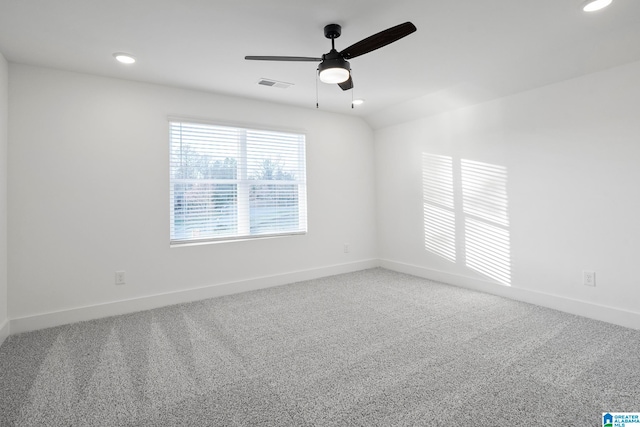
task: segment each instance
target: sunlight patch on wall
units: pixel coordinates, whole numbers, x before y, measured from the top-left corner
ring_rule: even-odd
[[[452,262],[456,262],[456,230],[454,206],[453,166],[451,157],[422,153],[423,202],[424,227],[425,241],[425,249]]]
[[[438,207],[425,203],[424,208],[425,249],[455,263],[456,259],[455,232],[455,216],[454,212],[445,210]]]
[[[453,171],[453,163],[451,157],[423,153],[422,160],[423,186],[423,193],[425,202],[436,204],[452,209],[454,208]]]
[[[499,166],[469,160],[461,159],[461,174],[464,210],[465,214],[473,215],[479,218],[507,227],[509,224],[507,191],[506,187],[507,179],[507,175],[506,168]]]
[[[510,242],[507,187],[507,172],[505,167],[474,161],[461,159],[461,181],[463,201],[463,211],[465,215],[465,243],[466,263],[468,267],[505,285],[510,285],[511,278]]]
[[[454,263],[458,263],[476,272],[503,285],[511,286],[511,259],[508,200],[507,189],[507,171],[506,167],[465,159],[458,160],[448,156],[422,153],[422,180],[423,198],[424,244],[425,250]]]
[[[510,261],[509,230],[470,218],[467,218],[465,222],[465,231],[466,265],[470,268],[499,282],[505,285],[510,285],[511,278],[510,269]]]

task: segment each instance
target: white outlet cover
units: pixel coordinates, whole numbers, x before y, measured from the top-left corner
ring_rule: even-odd
[[[595,281],[595,272],[591,271],[584,271],[583,274],[583,284],[586,286],[591,286],[595,287],[596,286]]]
[[[123,271],[116,271],[115,276],[115,284],[117,285],[121,285],[125,284],[125,272]]]

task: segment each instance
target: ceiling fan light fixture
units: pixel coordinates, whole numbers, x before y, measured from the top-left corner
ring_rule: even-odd
[[[329,84],[333,84],[342,83],[348,80],[349,76],[349,71],[343,68],[337,68],[331,68],[322,70],[319,75],[322,82]]]
[[[348,80],[350,75],[350,69],[349,62],[340,58],[325,60],[318,66],[319,77],[322,82],[329,84],[333,84],[342,83]]]
[[[600,10],[608,6],[612,3],[613,0],[590,0],[583,4],[582,10],[586,12],[592,12]]]

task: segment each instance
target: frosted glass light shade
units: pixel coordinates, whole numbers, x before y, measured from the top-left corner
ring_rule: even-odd
[[[331,84],[335,84],[344,82],[348,80],[349,76],[349,70],[343,68],[337,67],[335,68],[328,68],[320,71],[319,76],[321,81],[325,83]]]

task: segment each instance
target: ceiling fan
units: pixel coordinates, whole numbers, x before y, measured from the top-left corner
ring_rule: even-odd
[[[341,26],[337,24],[330,24],[324,27],[325,38],[331,39],[332,48],[329,52],[319,57],[277,56],[245,56],[245,60],[286,61],[321,62],[318,66],[319,77],[322,82],[332,84],[338,84],[342,90],[348,90],[353,88],[353,81],[350,74],[351,69],[348,60],[370,52],[394,42],[416,31],[415,25],[410,22],[406,22],[377,33],[358,42],[339,52],[335,48],[335,39],[341,35]]]

